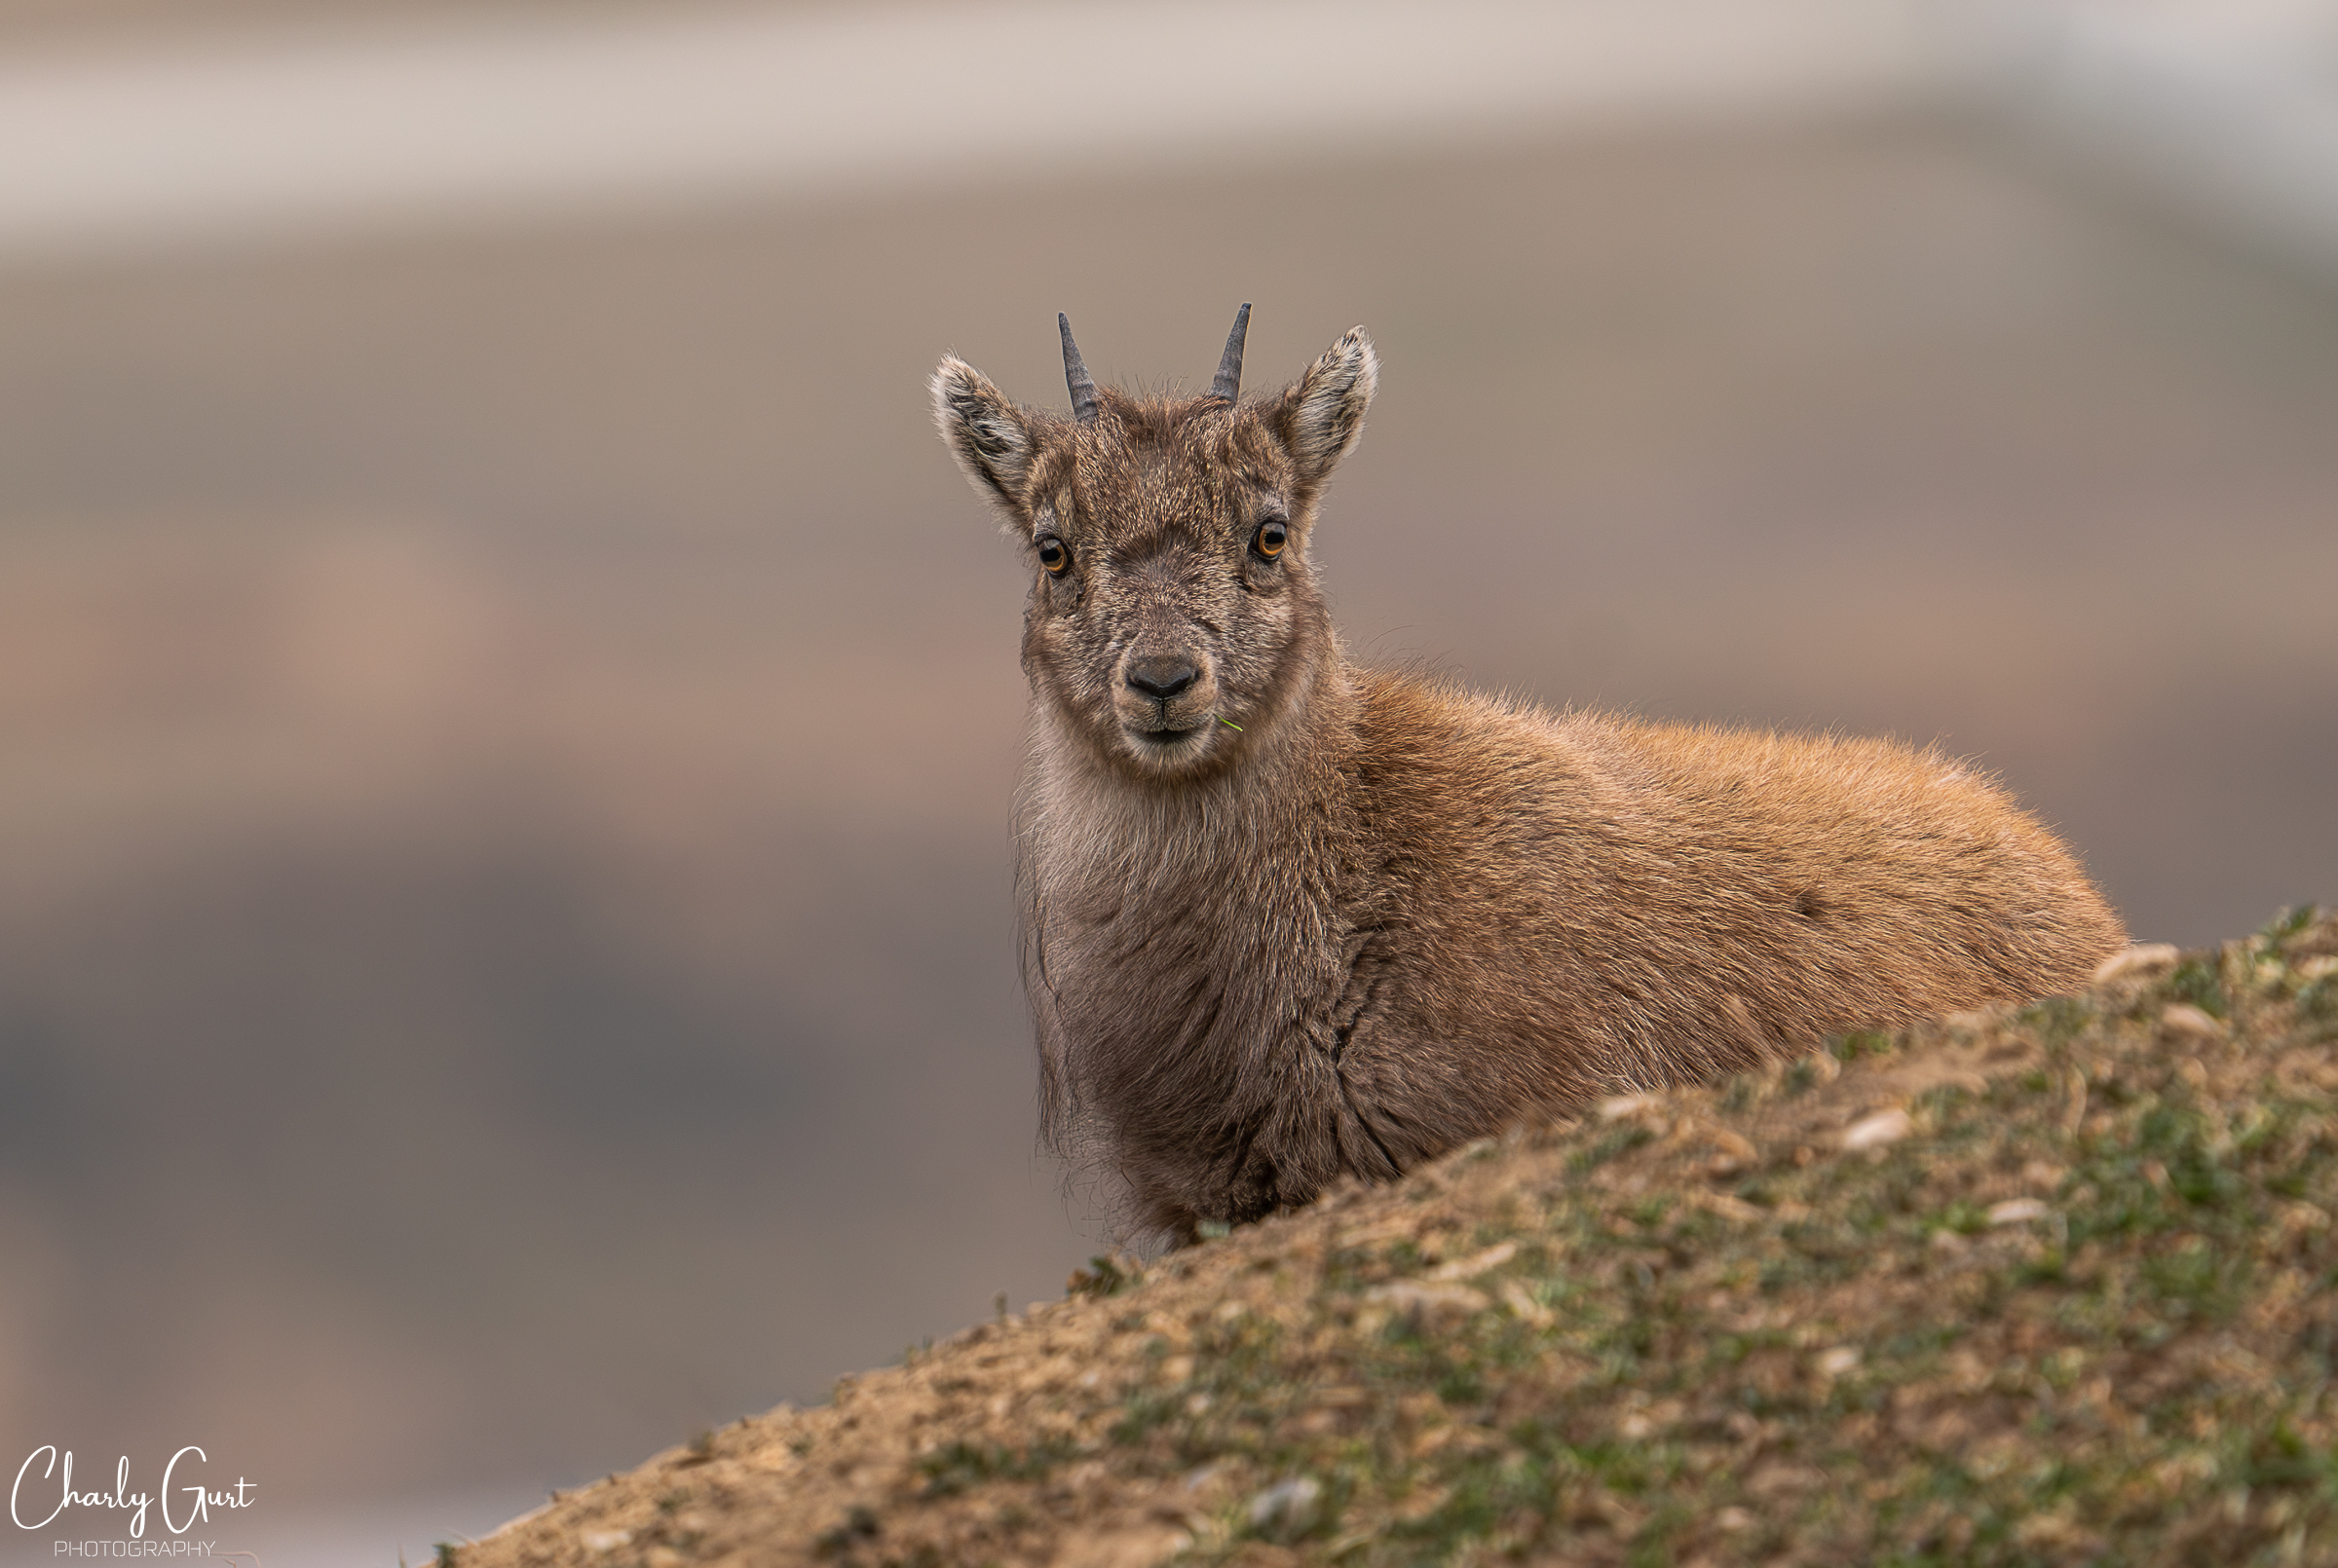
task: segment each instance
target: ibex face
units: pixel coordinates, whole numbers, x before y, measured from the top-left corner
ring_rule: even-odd
[[[1221,768],[1266,739],[1304,693],[1307,673],[1332,635],[1307,553],[1316,502],[1326,476],[1356,439],[1376,380],[1376,360],[1361,328],[1349,331],[1294,386],[1272,398],[1238,401],[1239,361],[1249,307],[1243,306],[1213,392],[1189,400],[1141,399],[1094,388],[1063,324],[1073,419],[1014,404],[970,365],[946,357],[932,381],[937,424],[971,482],[999,508],[1007,530],[1030,549],[1035,578],[1023,648],[1025,670],[1043,711],[1095,761],[1145,779],[1189,778]]]

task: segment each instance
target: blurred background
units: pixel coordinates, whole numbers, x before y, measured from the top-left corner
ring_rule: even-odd
[[[268,1562],[382,1568],[721,1423],[1037,1297],[1104,1241],[1099,1213],[1034,1151],[1034,1077],[1009,932],[1021,569],[929,430],[924,378],[952,350],[1031,402],[1064,404],[1052,315],[1067,310],[1100,378],[1202,386],[1238,302],[1256,301],[1248,385],[1274,387],[1356,320],[1381,348],[1384,392],[1332,496],[1319,547],[1351,650],[1544,697],[1686,719],[1892,733],[1980,759],[2079,847],[2140,937],[2202,944],[2338,890],[2338,13],[2327,3],[2053,5],[1763,0],[896,6],[413,0],[0,0],[0,1461],[69,1447],[81,1485],[151,1486],[182,1443],[257,1502],[194,1533]],[[0,1562],[52,1561],[53,1539],[126,1537],[128,1517],[81,1508],[52,1529],[8,1529]]]

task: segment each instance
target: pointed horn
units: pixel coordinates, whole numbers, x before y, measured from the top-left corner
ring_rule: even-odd
[[[1082,360],[1074,339],[1066,314],[1059,312],[1059,324],[1067,381],[1075,419],[1082,423],[1093,422],[1098,408],[1097,389]]]
[[[1211,388],[1211,395],[1232,404],[1238,397],[1244,349],[1251,305],[1245,302],[1240,307],[1228,337],[1222,360]]]

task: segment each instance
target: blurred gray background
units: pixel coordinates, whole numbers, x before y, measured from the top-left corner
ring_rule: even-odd
[[[1443,4],[464,7],[385,0],[0,0],[0,1460],[70,1447],[84,1487],[204,1444],[212,1480],[255,1479],[259,1507],[196,1533],[269,1562],[388,1565],[712,1426],[1060,1288],[1102,1238],[1097,1213],[1033,1151],[1033,1076],[1009,934],[1021,569],[929,430],[924,377],[953,350],[1029,401],[1062,405],[1052,313],[1066,309],[1100,378],[1199,386],[1240,300],[1256,301],[1247,381],[1271,388],[1357,320],[1381,348],[1384,391],[1330,502],[1321,547],[1350,649],[1544,697],[1686,719],[1892,733],[1980,759],[2079,846],[2141,938],[2207,943],[2338,888],[2338,27],[2327,5]],[[127,1536],[127,1518],[77,1509],[70,1529],[7,1530],[0,1562],[51,1561],[53,1539]]]

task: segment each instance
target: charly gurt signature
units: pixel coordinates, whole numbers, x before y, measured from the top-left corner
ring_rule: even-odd
[[[178,1537],[199,1523],[209,1523],[212,1510],[240,1510],[254,1507],[256,1484],[241,1476],[231,1485],[211,1486],[200,1471],[208,1461],[205,1450],[193,1444],[180,1448],[164,1468],[158,1494],[132,1490],[129,1456],[120,1457],[111,1489],[76,1490],[74,1483],[74,1455],[49,1444],[33,1449],[18,1470],[11,1495],[11,1517],[19,1528],[42,1530],[73,1508],[130,1512],[129,1537],[138,1540],[144,1533],[150,1507],[159,1501],[162,1528]]]

